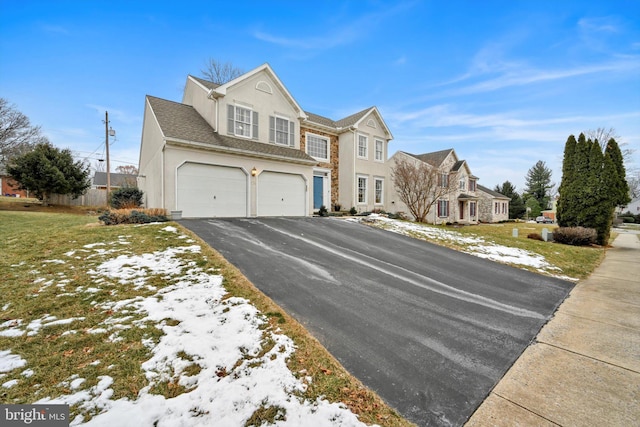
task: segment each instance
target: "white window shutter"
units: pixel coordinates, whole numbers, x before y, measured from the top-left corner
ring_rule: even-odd
[[[293,121],[289,121],[290,128],[289,131],[289,143],[290,147],[294,147],[295,145],[294,134],[295,136],[295,124]]]
[[[273,116],[269,116],[269,142],[271,143],[275,143],[275,117]]]
[[[254,111],[253,114],[253,123],[252,121],[253,131],[252,138],[256,140],[259,139],[258,128],[258,112]]]
[[[232,135],[235,134],[234,129],[234,121],[235,109],[233,105],[228,105],[228,126],[227,133]]]

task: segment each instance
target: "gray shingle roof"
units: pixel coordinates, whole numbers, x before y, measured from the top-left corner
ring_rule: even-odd
[[[190,75],[189,76],[204,86],[208,89],[214,89],[222,85],[218,84],[217,84],[207,80]]]
[[[365,116],[365,115],[375,107],[370,107],[342,119],[335,121],[329,118],[305,111],[309,121],[318,124],[336,129],[342,128],[346,128],[352,126]]]
[[[128,174],[116,173],[110,172],[110,183],[112,187],[119,187],[127,185],[136,185],[136,175]],[[107,186],[107,176],[106,172],[95,172],[93,180],[93,185],[100,186]]]
[[[451,169],[452,171],[456,171],[460,170],[460,168],[464,165],[465,161],[464,160],[460,160],[455,163],[454,164]]]
[[[147,95],[147,99],[157,119],[163,133],[166,138],[206,144],[221,150],[241,153],[247,155],[264,156],[292,161],[317,164],[317,161],[301,150],[265,143],[217,134],[192,106],[162,99]]]
[[[447,157],[454,149],[447,149],[445,150],[417,155],[406,153],[418,159],[435,167],[439,167]]]
[[[491,190],[488,188],[481,185],[477,185],[477,188],[483,192],[484,192],[494,197],[498,198],[509,199],[510,201],[510,198],[498,192]]]
[[[325,126],[335,128],[337,128],[336,123],[334,120],[325,117],[312,113],[305,111],[305,113],[308,117],[308,121]]]
[[[344,118],[337,121],[336,122],[337,127],[348,127],[353,125],[356,123],[370,111],[373,107],[368,108]]]

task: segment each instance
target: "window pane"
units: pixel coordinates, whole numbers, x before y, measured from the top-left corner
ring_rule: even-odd
[[[377,140],[376,139],[375,154],[375,159],[378,160],[383,160],[383,141]]]
[[[367,181],[366,178],[358,178],[358,202],[361,203],[365,203],[366,201],[366,185]]]
[[[326,139],[311,135],[308,135],[307,140],[307,151],[310,156],[317,158],[324,159],[328,159],[328,140]]]
[[[276,138],[275,142],[278,144],[289,145],[289,139],[288,141],[289,131],[289,121],[286,119],[276,117]]]
[[[251,135],[251,110],[236,106],[235,123],[235,134],[238,135],[250,137]]]
[[[367,137],[365,136],[359,135],[358,138],[358,156],[361,157],[367,157]]]
[[[379,204],[382,203],[383,184],[383,180],[377,179],[375,182],[375,203]]]

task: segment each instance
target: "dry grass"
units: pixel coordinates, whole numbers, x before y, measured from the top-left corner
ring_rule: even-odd
[[[89,244],[105,243],[109,249],[118,249],[117,241],[125,235],[127,253],[140,254],[164,250],[169,247],[183,245],[176,232],[163,239],[157,239],[158,230],[168,224],[139,227],[127,225],[109,227],[100,226],[95,216],[56,213],[0,211],[0,276],[0,292],[2,299],[0,306],[0,323],[20,320],[25,324],[51,314],[59,319],[79,318],[71,324],[42,328],[34,336],[0,337],[0,349],[7,350],[23,358],[34,372],[31,377],[23,378],[13,387],[0,389],[0,401],[7,403],[31,403],[43,397],[70,393],[68,382],[71,375],[78,375],[87,381],[81,387],[87,389],[97,384],[100,376],[107,375],[113,378],[113,399],[124,398],[134,399],[142,388],[149,384],[140,365],[152,356],[142,340],[159,341],[162,332],[159,328],[136,324],[143,314],[116,312],[96,308],[101,302],[122,300],[154,293],[144,289],[132,290],[130,286],[109,283],[90,293],[76,290],[95,286],[94,278],[86,272],[104,259],[67,255]],[[309,376],[313,378],[303,396],[311,400],[321,396],[333,402],[343,402],[365,422],[386,426],[412,426],[376,395],[348,373],[306,329],[251,284],[238,270],[191,232],[174,223],[170,223],[202,245],[202,252],[188,255],[189,259],[205,270],[214,269],[224,276],[224,284],[230,295],[247,298],[267,317],[271,328],[278,328],[295,342],[297,349],[288,362],[290,369],[302,378]],[[121,340],[114,343],[102,335],[87,332],[102,326],[114,317],[131,316],[117,321],[128,328],[119,332]],[[157,384],[152,391],[169,397],[190,391],[169,380]],[[255,420],[279,418],[279,408],[265,406],[255,414]],[[159,289],[168,284],[160,277],[149,276],[147,283]],[[201,367],[194,362],[187,369],[195,375]],[[178,356],[190,362],[190,355],[183,352]],[[79,408],[71,407],[72,414],[78,414]],[[62,287],[56,286],[64,281],[68,284]],[[174,319],[164,319],[169,325]],[[71,329],[77,332],[64,334]]]

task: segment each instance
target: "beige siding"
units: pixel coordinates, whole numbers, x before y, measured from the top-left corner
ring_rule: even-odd
[[[257,211],[257,181],[255,177],[251,177],[251,171],[255,167],[258,174],[265,172],[281,172],[302,175],[307,185],[306,209],[306,215],[309,215],[309,208],[312,204],[312,184],[313,168],[307,165],[301,165],[257,158],[232,155],[200,148],[174,146],[170,141],[164,153],[165,159],[165,189],[168,189],[165,193],[164,208],[170,210],[175,210],[177,206],[176,194],[177,182],[177,169],[185,162],[195,162],[210,165],[218,165],[242,168],[250,178],[248,196],[249,216],[255,216]],[[203,194],[202,197],[208,197],[211,195]]]
[[[205,88],[193,80],[188,77],[182,102],[182,103],[193,106],[196,111],[201,115],[214,130],[217,130],[216,115],[216,108],[218,101],[214,99],[209,99],[208,96],[209,90]]]
[[[238,105],[259,113],[258,142],[269,143],[269,116],[276,116],[285,118],[295,123],[295,131],[294,138],[295,148],[300,148],[300,132],[299,113],[290,101],[288,96],[280,90],[278,85],[266,71],[262,71],[228,88],[226,96],[219,98],[219,120],[220,134],[226,135],[228,133],[227,110],[228,105]]]
[[[164,138],[158,124],[148,103],[145,103],[145,108],[139,166],[139,171],[138,186],[144,193],[143,199],[146,208],[164,208],[163,197],[163,156]]]

